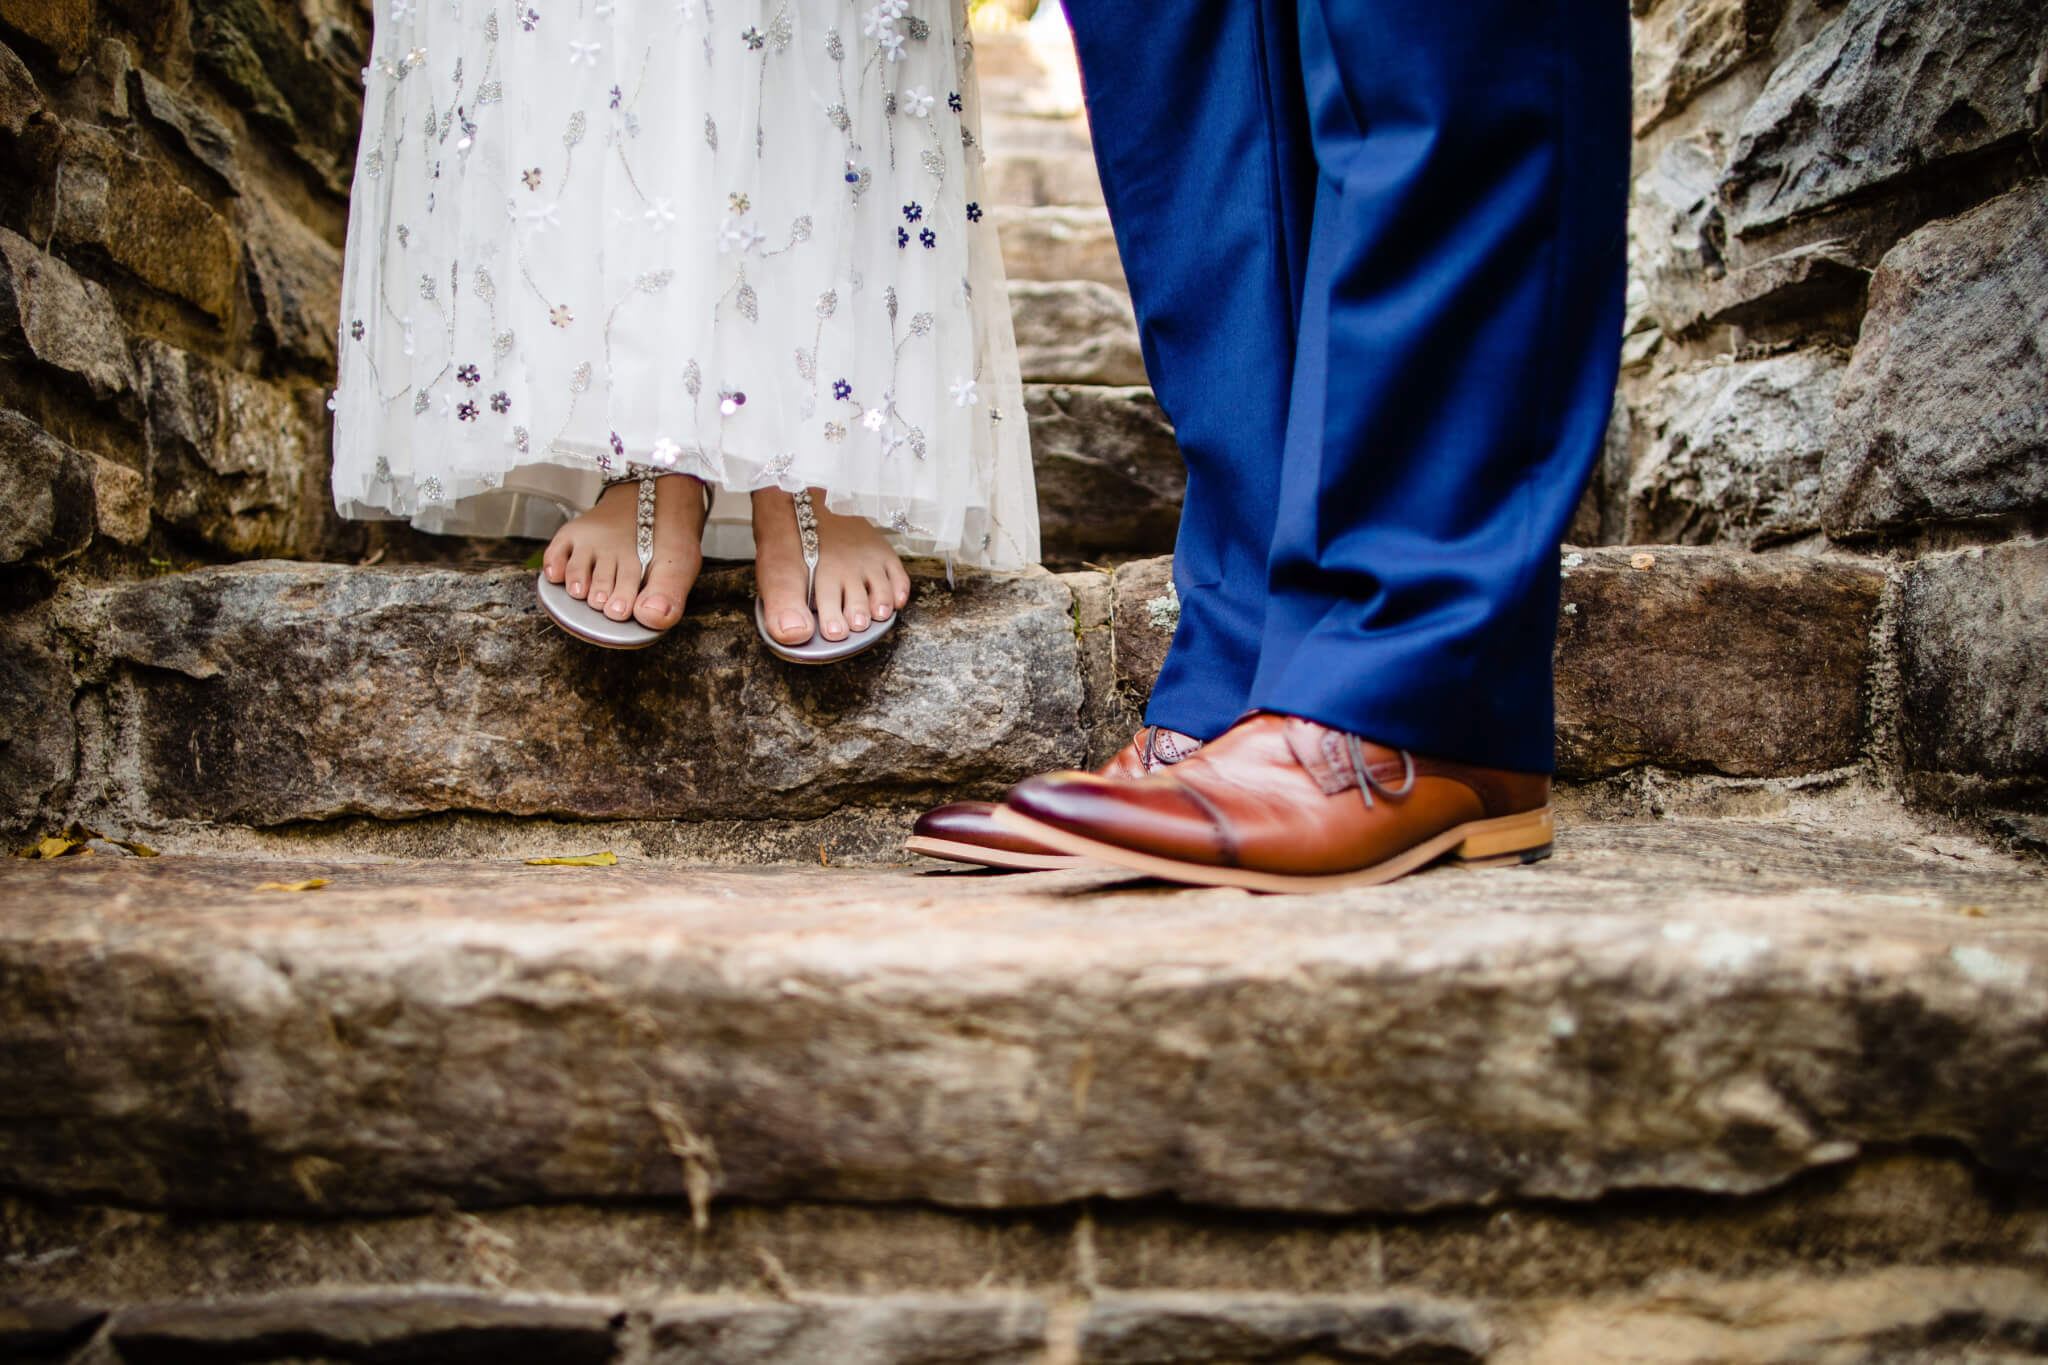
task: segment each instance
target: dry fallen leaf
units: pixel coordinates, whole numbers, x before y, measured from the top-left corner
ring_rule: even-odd
[[[313,890],[329,884],[329,879],[321,878],[314,878],[292,883],[268,882],[258,885],[254,890],[265,891],[301,892]]]
[[[13,856],[26,859],[48,859],[69,856],[83,856],[93,852],[87,845],[94,840],[101,840],[140,857],[159,857],[158,851],[140,843],[106,836],[99,831],[74,823],[60,835],[47,836],[34,845],[14,850]]]
[[[608,850],[594,854],[570,857],[531,858],[524,860],[527,865],[540,866],[614,866],[618,860],[614,854]]]
[[[47,860],[91,851],[84,848],[86,839],[67,836],[48,836],[40,840],[36,844],[15,850],[13,854],[16,858]]]

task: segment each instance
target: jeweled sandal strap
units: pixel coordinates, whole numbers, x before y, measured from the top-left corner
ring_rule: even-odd
[[[639,483],[636,517],[636,548],[640,569],[640,582],[644,584],[653,556],[657,474],[651,467],[642,471]]]
[[[636,551],[640,572],[640,583],[644,584],[653,556],[653,546],[657,480],[666,472],[652,466],[628,463],[625,474],[604,479],[602,486],[605,490],[626,483],[638,483],[636,514]]]
[[[795,492],[793,499],[804,561],[807,569],[807,605],[815,611],[815,575],[820,559],[816,514],[808,488]]]

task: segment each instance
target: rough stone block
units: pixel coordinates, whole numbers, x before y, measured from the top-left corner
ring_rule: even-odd
[[[1922,228],[1888,252],[1872,281],[1862,334],[1841,385],[1836,423],[1823,468],[1823,519],[1831,535],[1850,536],[1931,521],[1963,521],[2048,510],[2048,243],[2048,183],[2037,183],[1998,198],[1961,217]]]
[[[246,34],[213,13],[195,14],[191,32],[195,53],[232,101],[254,120],[288,141],[295,139],[298,130],[294,112],[265,66],[263,55],[258,52]]]
[[[1829,352],[1796,352],[1761,360],[1722,364],[1664,380],[1652,393],[1649,406],[1634,416],[1650,427],[1651,447],[1630,478],[1627,542],[1765,546],[1819,528],[1820,469],[1833,419],[1835,398],[1845,361]]]
[[[220,179],[226,189],[240,195],[242,188],[242,175],[236,160],[240,153],[232,131],[202,107],[145,70],[131,72],[132,100],[149,118],[174,137],[178,145]]]
[[[1416,1296],[1318,1297],[1268,1294],[1164,1292],[1097,1295],[1081,1323],[1078,1357],[1081,1365],[1235,1365],[1249,1361],[1333,1360],[1346,1362],[1421,1361],[1477,1365],[1487,1359],[1494,1335],[1473,1309]]]
[[[1768,42],[1784,8],[1784,0],[1668,0],[1651,8],[1634,29],[1634,130],[1638,137],[1680,110],[1699,91],[1723,77]]]
[[[141,472],[94,454],[91,458],[95,532],[126,545],[141,545],[147,538],[151,524],[151,502],[146,478]]]
[[[1725,275],[1725,229],[1715,191],[1721,164],[1716,152],[1701,139],[1682,139],[1669,144],[1633,183],[1628,223],[1628,255],[1631,286],[1629,331],[1642,332],[1645,318],[1664,334],[1678,336],[1696,326],[1705,310],[1708,285]]]
[[[1517,1365],[1585,1365],[1589,1362],[1627,1361],[1634,1365],[1777,1365],[1781,1362],[1856,1362],[1860,1365],[1964,1365],[2019,1365],[2040,1359],[2048,1339],[2048,1281],[2024,1271],[1980,1266],[1890,1266],[1860,1273],[1794,1272],[1714,1283],[1686,1275],[1683,1290],[1666,1284],[1586,1302],[1557,1304],[1528,1327],[1529,1348],[1514,1355]]]
[[[600,818],[812,818],[850,803],[909,802],[966,788],[995,791],[1037,771],[1073,765],[1086,749],[1069,593],[1048,575],[961,575],[956,591],[925,575],[892,639],[852,664],[821,670],[784,666],[757,646],[745,570],[721,570],[700,581],[687,618],[658,649],[623,654],[591,649],[553,628],[535,605],[531,574],[260,563],[109,587],[79,605],[91,618],[92,665],[113,679],[128,721],[115,771],[132,775],[137,813],[262,826],[359,814],[393,819],[446,810]]]
[[[10,139],[20,139],[28,129],[32,121],[45,112],[45,102],[32,74],[18,56],[4,44],[0,44],[0,130]]]
[[[1865,735],[1864,689],[1871,658],[1870,634],[1884,577],[1881,572],[1847,564],[1704,549],[1665,547],[1572,550],[1567,553],[1556,661],[1559,775],[1581,781],[1641,764],[1748,777],[1823,772],[1858,760]],[[1179,603],[1172,591],[1170,558],[1120,565],[1116,580],[1116,672],[1120,688],[1142,709],[1178,623]],[[1639,555],[1649,555],[1649,568],[1632,567]]]
[[[336,358],[335,324],[340,312],[341,252],[295,218],[253,197],[239,201],[238,212],[255,318],[255,342],[319,374],[331,374]]]
[[[1004,152],[989,156],[984,169],[984,192],[990,201],[1001,204],[1029,206],[1103,206],[1104,198],[1093,155],[1084,149]]]
[[[1642,762],[1751,779],[1821,771],[1853,763],[1864,747],[1864,690],[1870,665],[1870,632],[1885,578],[1879,570],[1850,564],[1668,548],[1567,552],[1563,609],[1556,641],[1556,758],[1562,778],[1596,778]]]
[[[126,334],[108,291],[13,232],[0,227],[0,358],[31,359],[77,378],[95,399],[103,400],[132,393],[137,385],[137,369],[127,347]]]
[[[1117,685],[1114,648],[1114,576],[1106,572],[1087,570],[1056,575],[1074,595],[1075,624],[1079,645],[1079,666],[1084,697],[1081,721],[1089,739],[1083,767],[1099,768],[1125,746],[1139,723],[1139,715],[1130,707],[1126,692]]]
[[[1906,573],[1898,620],[1903,756],[1910,769],[1995,779],[2023,779],[2048,787],[2048,542],[2032,541],[1929,557],[1917,561]]]
[[[1009,283],[1009,295],[1022,376],[1025,382],[1107,385],[1141,385],[1148,382],[1130,299],[1098,283],[1086,280],[1051,282],[1023,280]]]
[[[83,549],[92,537],[95,517],[93,460],[62,442],[19,413],[0,408],[0,565],[31,557],[63,557]]]
[[[115,37],[103,37],[98,42],[90,65],[90,81],[99,89],[99,106],[103,114],[115,123],[124,124],[132,119],[129,82],[135,70],[134,55],[126,41]]]
[[[1871,273],[1854,263],[1838,243],[1823,241],[1754,262],[1708,284],[1705,292],[1702,322],[1754,329],[1776,323],[1787,323],[1809,332],[1832,311],[1860,309]]]
[[[1172,579],[1173,558],[1168,556],[1118,565],[1115,576],[1114,656],[1117,681],[1140,713],[1148,699],[1179,622],[1180,604]]]
[[[0,615],[0,824],[11,830],[26,831],[54,811],[74,778],[77,761],[77,730],[73,713],[75,686],[70,652],[45,613]]]
[[[1127,295],[1129,291],[1106,208],[1053,206],[1038,207],[1003,205],[992,211],[999,232],[1006,275],[1010,280],[1090,280]]]
[[[63,1361],[92,1337],[108,1314],[102,1309],[76,1304],[34,1301],[0,1306],[0,1359],[20,1362]]]
[[[1026,388],[1043,553],[1048,562],[1074,562],[1108,557],[1171,552],[1176,537],[1187,474],[1172,428],[1148,387],[1031,386]]]
[[[1730,226],[1746,237],[2004,141],[2023,142],[2031,126],[2026,87],[2048,29],[2048,18],[2038,0],[1964,0],[1938,5],[1917,0],[1852,0],[1838,17],[1776,70],[1745,116],[1720,190]]]
[[[694,1195],[716,1229],[774,1200],[1023,1209],[1094,1200],[1303,1212],[1434,1211],[1659,1190],[1754,1194],[1859,1155],[1959,1148],[1971,1165],[2023,1178],[2048,1158],[2048,1114],[2024,1079],[2048,1066],[2048,887],[2030,868],[1900,847],[1897,828],[1698,821],[1566,828],[1555,859],[1520,872],[1443,868],[1387,886],[1287,901],[1155,886],[1104,870],[1003,878],[809,866],[534,868],[511,861],[252,863],[246,857],[0,861],[0,1056],[0,1183],[45,1207],[82,1198],[237,1217],[566,1204],[686,1211]],[[1125,1288],[1145,1283],[1129,1238],[1119,1254]],[[684,1231],[653,1264],[673,1270],[693,1247]],[[303,895],[257,889],[305,877],[330,883]],[[1800,1245],[1809,1225],[1792,1216],[1776,1234]],[[770,1231],[737,1247],[802,1245]],[[2007,1227],[2034,1236],[2039,1210]]]
[[[92,0],[0,0],[0,26],[28,40],[49,55],[61,71],[68,74],[77,70],[90,50],[94,36],[94,8]]]
[[[124,1365],[206,1365],[230,1361],[344,1360],[372,1365],[506,1365],[609,1365],[615,1353],[615,1323],[624,1317],[615,1304],[489,1295],[458,1290],[398,1290],[380,1289],[283,1294],[254,1299],[186,1303],[122,1310],[108,1331]]]
[[[150,471],[154,509],[166,522],[230,555],[253,556],[297,552],[307,471],[315,464],[320,434],[309,428],[295,391],[249,377],[158,342],[142,342],[138,348],[147,400]]]
[[[1871,631],[1884,579],[1881,571],[1856,564],[1668,547],[1594,549],[1567,552],[1556,660],[1558,772],[1567,779],[1591,778],[1639,764],[1748,777],[1813,773],[1854,763],[1862,752]]]
[[[1625,539],[1627,493],[1637,421],[1625,386],[1615,393],[1599,459],[1595,463],[1565,535],[1566,543],[1581,545],[1610,545]]]
[[[651,1365],[1037,1365],[1046,1347],[1046,1310],[1041,1300],[1021,1296],[974,1298],[934,1295],[897,1295],[854,1298],[811,1296],[796,1304],[711,1302],[656,1308],[652,1328]]]
[[[232,313],[237,272],[236,245],[225,221],[165,169],[125,150],[109,133],[73,124],[68,130],[56,197],[56,239],[67,246],[97,247],[146,284],[189,303],[219,321],[226,321]]]
[[[320,46],[304,28],[299,11],[259,0],[192,0],[192,37],[196,55],[234,101],[340,193],[346,193],[348,171],[360,132],[361,89],[353,78],[359,59],[336,52],[348,65],[322,59]]]
[[[137,40],[152,65],[159,64],[178,47],[189,25],[189,7],[185,0],[101,0],[102,7],[117,18]]]

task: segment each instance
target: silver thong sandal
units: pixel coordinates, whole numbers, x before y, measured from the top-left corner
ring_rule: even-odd
[[[668,630],[648,627],[629,615],[624,621],[615,620],[568,592],[566,583],[553,583],[542,569],[537,580],[537,593],[540,605],[557,626],[586,642],[604,647],[625,650],[645,648],[661,638]],[[639,483],[636,513],[636,549],[639,566],[634,592],[644,585],[653,556],[653,540],[656,483],[666,472],[643,466],[628,466],[628,476],[607,482],[606,488],[625,482]],[[710,486],[699,481],[708,515],[712,497]]]
[[[892,612],[888,618],[870,620],[870,625],[837,641],[827,639],[817,625],[815,579],[820,557],[816,515],[809,489],[802,489],[792,495],[807,574],[806,604],[813,616],[813,633],[807,641],[793,645],[777,640],[770,632],[764,602],[756,595],[755,616],[758,634],[771,652],[787,662],[808,665],[823,665],[845,659],[872,647],[895,626],[901,612]]]

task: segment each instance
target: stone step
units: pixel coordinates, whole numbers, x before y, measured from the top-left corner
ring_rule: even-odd
[[[1025,388],[1045,560],[1073,564],[1168,554],[1174,547],[1186,484],[1186,469],[1170,423],[1149,387],[1033,384]]]
[[[984,164],[984,191],[992,204],[1008,206],[1103,206],[1105,199],[1092,151],[1085,143],[1077,146],[1071,136],[1063,133],[1047,137],[1042,145],[1030,145],[990,152]]]
[[[993,215],[999,231],[1005,271],[1009,280],[1055,281],[1080,280],[1096,282],[1128,297],[1129,290],[1106,208],[1048,206],[1036,207],[998,207]]]
[[[1099,761],[1129,736],[1178,617],[1166,558],[1065,575],[960,573],[951,585],[935,566],[915,567],[915,601],[890,641],[847,665],[813,671],[776,662],[754,638],[747,568],[713,568],[698,585],[687,620],[657,648],[628,654],[590,649],[555,630],[536,607],[529,571],[254,563],[100,587],[73,584],[42,609],[0,621],[10,666],[0,698],[0,812],[19,833],[75,821],[179,850],[257,846],[267,839],[393,853],[514,851],[581,841],[576,822],[621,822],[607,834],[653,855],[727,860],[891,857],[912,810],[955,796],[992,795],[1035,771]],[[1881,573],[1857,565],[1716,549],[1577,551],[1567,554],[1558,659],[1560,776],[1597,785],[1664,769],[1738,784],[1841,783],[1863,759]],[[1130,424],[1150,422],[1142,394],[1124,395]]]
[[[677,1200],[706,1218],[745,1201],[823,1201],[1000,1210],[1135,1198],[1296,1214],[1394,1214],[1660,1190],[1735,1195],[1771,1190],[1810,1170],[1924,1141],[1948,1144],[1988,1172],[2038,1172],[2048,1157],[2048,1112],[2027,1080],[2048,1070],[2048,882],[2037,868],[1940,841],[1879,809],[1854,822],[1672,822],[1567,828],[1555,858],[1523,870],[1437,869],[1383,888],[1285,900],[1172,888],[1106,871],[1001,877],[890,869],[527,866],[508,860],[253,863],[243,858],[0,860],[1,1188],[26,1197],[218,1215],[372,1215],[522,1205]],[[298,893],[263,888],[318,878],[327,885]]]
[[[1141,385],[1148,382],[1132,304],[1128,294],[1094,280],[1012,280],[1008,287],[1015,337],[1023,380],[1027,383],[1088,384],[1119,386]]]
[[[1626,1361],[1660,1365],[1751,1365],[1804,1361],[2022,1362],[2042,1359],[2032,1347],[2048,1330],[2048,1279],[2019,1266],[1929,1266],[1721,1278],[1690,1277],[1681,1294],[1655,1285],[1603,1296],[1441,1298],[1417,1289],[1313,1293],[1249,1292],[1230,1284],[1200,1290],[1077,1293],[1065,1283],[1005,1291],[769,1293],[777,1282],[765,1279],[749,1293],[685,1294],[639,1284],[608,1293],[532,1293],[489,1288],[329,1285],[287,1293],[159,1301],[105,1308],[59,1301],[0,1311],[0,1345],[8,1360],[137,1365],[307,1365],[307,1360],[452,1365],[842,1365],[1243,1365],[1245,1361],[1557,1365]],[[1948,1349],[1960,1337],[2020,1351],[1955,1355]]]

